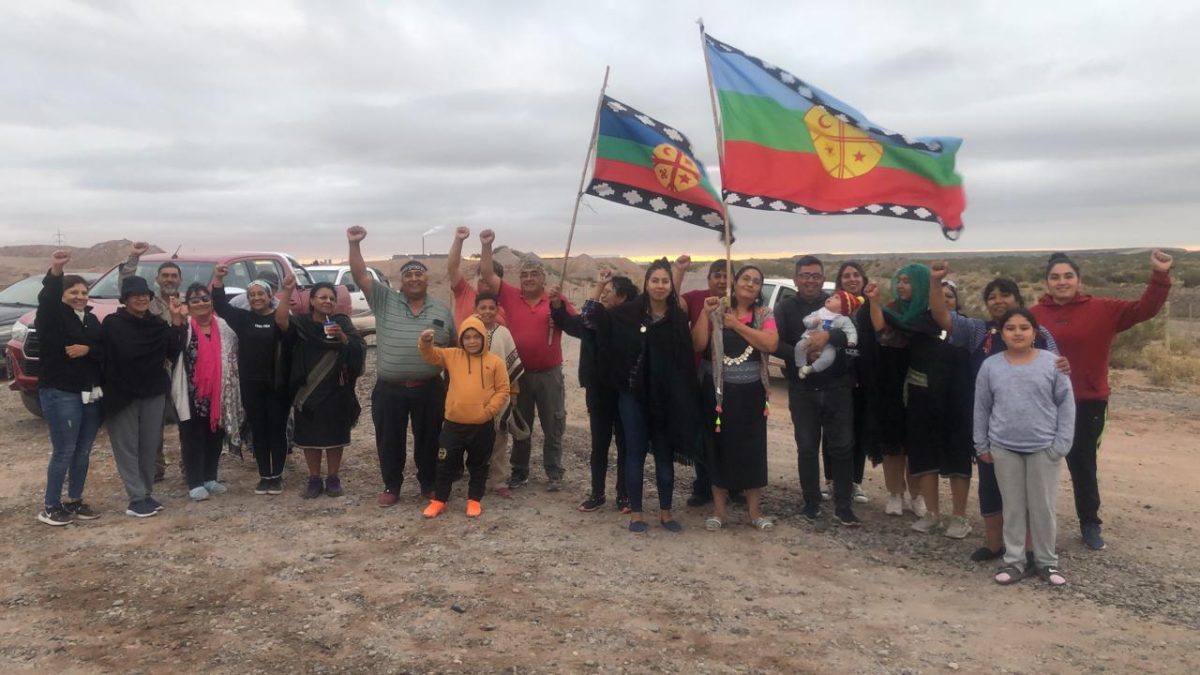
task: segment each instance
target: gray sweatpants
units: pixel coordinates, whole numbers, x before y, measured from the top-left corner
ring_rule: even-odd
[[[148,398],[134,399],[130,404],[107,420],[108,431],[118,471],[131,502],[143,500],[152,494],[156,466],[156,454],[162,440],[165,394]]]
[[[565,431],[566,419],[564,378],[561,366],[543,371],[533,372],[525,371],[520,380],[520,390],[516,398],[516,406],[532,430],[535,410],[543,432],[543,466],[548,479],[561,480],[565,474],[562,464],[562,438]],[[512,475],[519,477],[529,477],[530,459],[532,447],[531,439],[513,442],[511,454]]]
[[[1003,499],[1003,537],[1005,548],[1003,563],[1025,569],[1025,544],[1028,519],[1029,537],[1032,543],[1035,563],[1038,567],[1057,566],[1058,560],[1055,550],[1056,536],[1056,505],[1062,459],[1045,450],[1032,453],[1018,453],[993,446],[991,450],[997,482]]]

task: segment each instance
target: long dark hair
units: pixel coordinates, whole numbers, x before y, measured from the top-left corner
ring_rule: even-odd
[[[1056,252],[1049,257],[1045,271],[1044,278],[1048,278],[1053,267],[1058,264],[1064,263],[1070,266],[1078,277],[1080,274],[1080,269],[1077,263],[1066,254],[1062,252]]]
[[[649,313],[650,303],[650,297],[647,291],[649,280],[654,271],[660,269],[665,270],[671,285],[671,290],[666,300],[668,316],[678,305],[678,290],[675,288],[671,264],[665,256],[652,262],[645,273],[641,296],[642,306],[644,312]]]
[[[730,288],[734,288],[737,279],[739,279],[743,273],[749,270],[754,270],[758,272],[760,276],[760,280],[765,280],[765,276],[762,271],[758,266],[751,264],[746,264],[739,268],[734,275],[733,279],[729,281]],[[751,303],[749,308],[751,312],[762,305],[762,293],[760,292]],[[731,305],[735,310],[738,309],[736,293],[731,293]]]

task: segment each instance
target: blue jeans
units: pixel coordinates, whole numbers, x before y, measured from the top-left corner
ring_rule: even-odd
[[[632,513],[642,513],[644,466],[646,455],[653,454],[655,461],[655,473],[660,509],[671,510],[674,482],[673,450],[669,445],[654,442],[651,437],[650,419],[645,406],[631,393],[623,391],[619,393],[618,408],[626,445],[625,470],[625,483]]]
[[[69,476],[68,497],[71,502],[81,500],[89,466],[90,453],[102,420],[101,405],[97,402],[84,404],[80,393],[41,387],[39,391],[39,399],[48,428],[53,450],[47,472],[47,487],[44,501],[47,508],[60,506],[63,483]]]

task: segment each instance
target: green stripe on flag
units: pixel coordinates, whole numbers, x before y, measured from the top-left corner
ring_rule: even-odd
[[[654,148],[626,139],[608,136],[602,134],[597,137],[597,157],[614,161],[619,161],[643,167],[650,171],[653,167],[652,157]],[[705,173],[701,174],[701,187],[706,191],[718,202],[722,201]]]
[[[721,110],[722,128],[725,141],[743,141],[786,152],[816,153],[808,128],[804,123],[802,113],[785,108],[770,98],[743,94],[730,91],[722,91],[718,93]],[[934,156],[915,150],[884,144],[884,154],[878,165],[903,170],[923,177],[943,186],[956,186],[961,184],[961,177],[954,172],[954,154]]]

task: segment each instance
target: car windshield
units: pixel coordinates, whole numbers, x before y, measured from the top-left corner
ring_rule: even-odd
[[[332,284],[336,283],[338,275],[338,271],[334,270],[324,270],[308,269],[308,272],[314,283],[326,282]]]
[[[181,294],[191,283],[198,281],[207,285],[211,279],[215,263],[204,262],[172,261],[178,265],[181,271],[182,281],[180,287]],[[120,295],[119,284],[119,266],[109,271],[91,288],[90,297],[95,298],[119,299]],[[161,261],[140,262],[135,275],[145,278],[152,289],[157,293],[158,287],[155,281]]]
[[[42,277],[32,276],[21,280],[0,291],[0,304],[8,305],[36,307],[38,295],[42,287]]]

